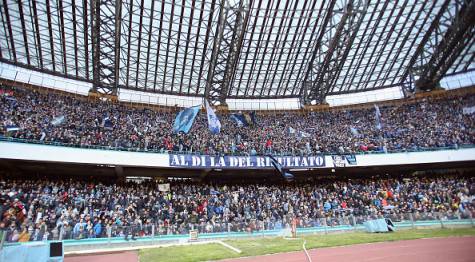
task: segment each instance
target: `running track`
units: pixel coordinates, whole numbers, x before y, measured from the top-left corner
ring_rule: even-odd
[[[328,248],[322,248],[309,250],[309,254],[313,262],[345,262],[349,261],[356,262],[369,262],[373,261],[398,262],[475,262],[475,237],[454,237],[452,238],[442,238],[411,240],[392,242],[353,245],[351,246]],[[78,262],[82,261],[95,262],[138,262],[138,257],[136,252],[131,251],[121,253],[97,255],[66,257],[64,262]],[[307,261],[304,252],[293,252],[253,257],[223,260],[222,262],[260,262],[264,261],[293,262],[302,262]]]

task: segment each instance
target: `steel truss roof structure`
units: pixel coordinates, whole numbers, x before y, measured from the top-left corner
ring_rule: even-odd
[[[226,98],[276,98],[299,97],[304,105],[322,103],[327,95],[357,92],[399,86],[410,92],[418,85],[422,87],[434,86],[444,76],[467,72],[475,70],[475,0],[442,0],[402,1],[386,0],[177,0],[0,0],[0,61],[66,77],[92,82],[96,91],[113,94],[122,88],[167,94],[208,97],[214,105],[226,104]]]

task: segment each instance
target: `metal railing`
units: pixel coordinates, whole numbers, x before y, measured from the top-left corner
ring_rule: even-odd
[[[204,155],[200,152],[192,151],[175,151],[162,149],[158,150],[157,149],[135,148],[129,148],[109,146],[95,145],[81,145],[50,141],[44,141],[28,139],[23,139],[1,136],[0,134],[0,141],[8,142],[23,143],[33,144],[74,148],[92,149],[135,152],[169,154],[179,154]],[[387,153],[399,153],[420,152],[424,152],[448,150],[454,150],[466,148],[474,148],[475,144],[466,144],[462,145],[457,145],[446,147],[433,147],[429,148],[423,147],[413,148],[401,150],[388,150]],[[365,151],[367,152],[355,151],[357,152],[338,153],[334,152],[330,152],[315,154],[304,154],[309,156],[314,155],[346,155],[351,154],[356,155],[379,154],[386,154],[386,152],[380,151]],[[236,153],[225,154],[231,156],[249,156],[251,153],[234,152]],[[300,156],[302,155],[293,154],[289,153],[277,153],[272,155],[279,156]],[[222,154],[215,154],[218,155],[224,155]]]

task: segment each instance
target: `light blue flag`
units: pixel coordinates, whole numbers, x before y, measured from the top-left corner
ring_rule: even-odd
[[[65,116],[63,115],[53,118],[53,120],[51,122],[52,125],[57,126],[62,124],[65,120]]]
[[[375,104],[374,106],[375,108],[375,114],[376,124],[376,128],[380,130],[382,129],[381,117],[381,113],[378,105]]]
[[[210,103],[206,100],[205,99],[205,104],[207,113],[208,123],[209,130],[210,130],[212,134],[218,134],[220,131],[221,126],[220,122],[215,113],[213,109],[209,104]]]
[[[201,105],[193,107],[187,108],[179,112],[176,117],[175,120],[173,127],[173,132],[176,133],[181,132],[188,133],[192,126],[194,122],[194,120],[199,111],[201,107]]]

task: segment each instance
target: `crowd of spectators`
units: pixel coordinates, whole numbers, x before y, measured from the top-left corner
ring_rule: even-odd
[[[331,180],[286,184],[230,184],[171,183],[169,191],[160,189],[159,183],[151,182],[139,184],[130,182],[121,184],[92,182],[77,180],[50,180],[46,179],[24,180],[0,179],[0,230],[7,231],[7,241],[31,241],[49,239],[90,238],[112,236],[126,236],[130,234],[138,236],[156,234],[184,234],[193,229],[203,233],[236,231],[249,232],[260,230],[287,228],[293,219],[298,219],[298,227],[329,226],[359,223],[366,219],[389,216],[395,221],[409,220],[407,214],[412,214],[414,219],[426,217],[435,219],[454,218],[469,218],[475,215],[475,179],[453,176],[437,177],[427,178],[414,177],[402,178]]]
[[[475,106],[475,95],[450,99],[434,100],[430,98],[415,104],[405,104],[397,106],[380,106],[381,126],[377,127],[375,108],[318,112],[311,112],[304,115],[297,112],[278,113],[265,115],[257,115],[254,123],[247,126],[240,126],[227,114],[218,115],[222,125],[221,132],[215,135],[208,131],[206,113],[199,113],[189,134],[173,133],[172,126],[177,112],[168,112],[135,108],[118,103],[91,101],[61,94],[45,93],[23,89],[2,87],[0,91],[0,136],[42,141],[46,143],[57,142],[82,146],[101,146],[131,150],[167,152],[172,151],[205,154],[251,155],[260,154],[291,155],[309,155],[323,153],[354,153],[370,151],[386,152],[416,150],[440,147],[458,147],[475,143],[475,114],[463,114],[463,108]]]

